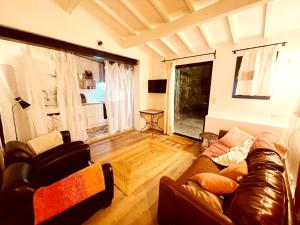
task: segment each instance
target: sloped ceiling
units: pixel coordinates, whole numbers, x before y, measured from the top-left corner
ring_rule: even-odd
[[[81,0],[53,0],[57,3],[61,2],[61,6],[70,13],[74,7],[80,4],[88,10],[93,9],[93,13],[97,12],[97,18],[100,19],[112,29],[120,36],[120,43],[123,48],[138,46],[152,56],[157,56],[165,58],[187,56],[199,52],[204,52],[211,51],[220,43],[232,42],[236,45],[242,39],[260,35],[266,39],[279,32],[300,28],[300,0],[184,0]]]

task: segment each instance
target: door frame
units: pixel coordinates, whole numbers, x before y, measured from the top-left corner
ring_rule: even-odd
[[[208,98],[210,100],[211,86],[212,77],[213,65],[214,60],[209,60],[211,61],[206,61],[202,62],[192,63],[176,65],[175,68],[175,72],[179,67],[179,69],[182,68],[197,66],[201,66],[210,65],[210,69],[209,72],[211,76],[209,87],[209,91]],[[174,134],[184,137],[185,137],[196,140],[201,140],[200,137],[198,138],[191,137],[183,134],[181,134],[174,132]],[[203,124],[203,128],[202,132],[204,132],[205,124],[205,116],[204,119]],[[209,101],[208,102],[208,108],[209,110],[209,105],[210,101]],[[175,73],[175,80],[176,78],[176,71]],[[174,111],[175,109],[175,102],[174,104]],[[174,123],[175,125],[175,120]],[[175,95],[175,91],[174,94]],[[174,97],[175,100],[175,96]]]

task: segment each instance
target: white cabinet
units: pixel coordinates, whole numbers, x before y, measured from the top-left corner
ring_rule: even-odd
[[[97,103],[99,104],[87,104],[83,106],[84,119],[85,121],[86,127],[87,129],[100,126],[107,124],[107,119],[104,119],[103,104],[101,103]]]

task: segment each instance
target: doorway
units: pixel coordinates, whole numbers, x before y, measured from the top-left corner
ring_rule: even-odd
[[[211,82],[212,69],[213,65],[213,61],[199,63],[189,64],[176,66],[175,89],[175,94],[174,98],[175,102],[174,107],[174,133],[177,134],[197,139],[199,139],[199,134],[203,132],[204,128],[204,124],[205,118],[208,112],[209,99]]]

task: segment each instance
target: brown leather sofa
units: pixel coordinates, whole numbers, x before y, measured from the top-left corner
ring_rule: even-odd
[[[158,211],[157,220],[160,225],[196,225],[198,224],[209,225],[297,225],[295,214],[294,206],[285,168],[285,164],[276,152],[266,149],[258,149],[249,154],[246,160],[248,165],[248,169],[249,173],[240,181],[238,189],[232,194],[224,196],[223,205],[223,213],[217,211],[212,209],[207,202],[198,199],[191,193],[182,187],[191,176],[198,173],[205,172],[218,173],[221,168],[214,163],[209,157],[202,155],[175,181],[165,176],[160,179]]]

